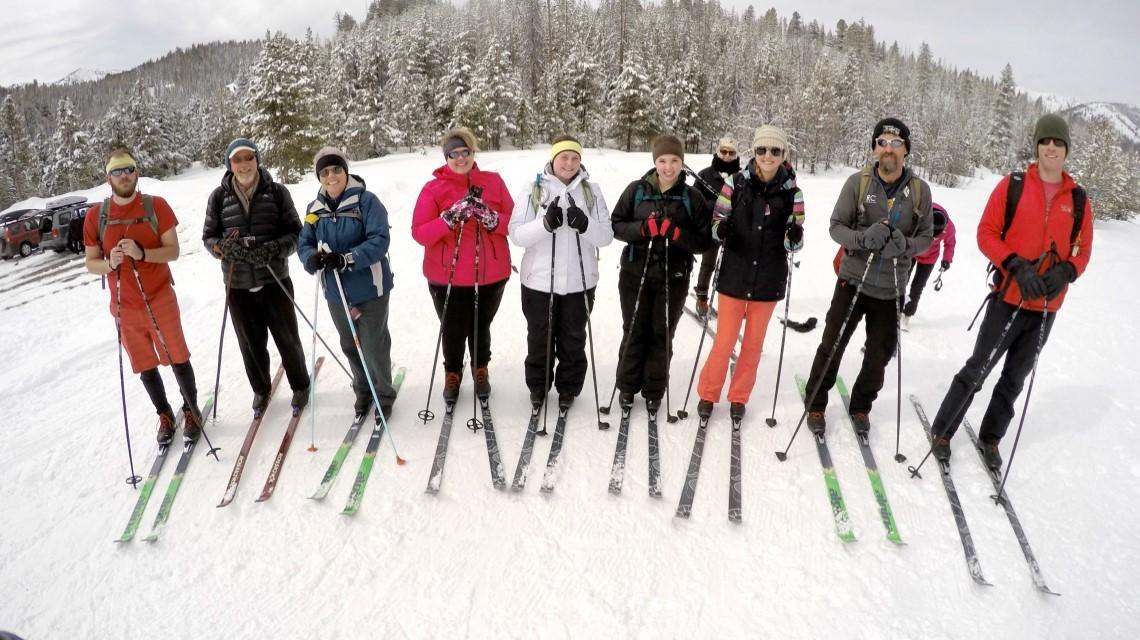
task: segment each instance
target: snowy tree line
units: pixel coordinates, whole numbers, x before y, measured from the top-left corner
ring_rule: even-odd
[[[240,134],[260,143],[265,161],[283,181],[293,181],[308,171],[313,151],[327,141],[343,147],[351,157],[361,158],[430,146],[444,129],[462,123],[477,132],[485,148],[526,147],[569,131],[588,145],[637,150],[662,131],[678,134],[691,152],[707,152],[727,132],[746,142],[758,124],[773,123],[788,131],[796,165],[809,172],[867,161],[872,123],[891,114],[912,126],[913,164],[926,179],[953,187],[981,166],[1004,172],[1023,166],[1032,157],[1032,125],[1044,109],[1017,92],[1009,65],[996,80],[937,61],[927,44],[914,53],[876,39],[873,25],[840,21],[830,29],[795,14],[783,19],[774,11],[729,13],[716,4],[690,0],[651,5],[632,0],[605,0],[597,7],[569,0],[472,0],[463,7],[411,0],[375,0],[362,20],[337,13],[335,35],[326,41],[267,33],[256,59],[209,73],[215,84],[140,75],[131,86],[119,87],[103,113],[80,115],[72,98],[60,98],[53,117],[32,125],[10,93],[0,108],[0,206],[31,195],[46,195],[86,186],[101,175],[99,164],[109,145],[125,144],[136,151],[147,175],[160,177],[178,172],[195,160],[216,167],[226,142]],[[1129,218],[1137,211],[1140,159],[1122,149],[1110,122],[1073,122],[1075,154],[1069,168],[1091,192],[1099,217]],[[187,96],[171,88],[191,84],[198,89]]]

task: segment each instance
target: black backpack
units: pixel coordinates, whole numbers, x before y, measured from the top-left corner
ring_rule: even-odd
[[[1012,172],[1010,176],[1007,193],[1004,222],[1000,238],[1004,240],[1013,220],[1024,186],[1025,172]],[[1086,205],[1087,195],[1083,187],[1077,185],[1072,191],[1074,221],[1070,235],[1071,256],[1079,255],[1080,245],[1080,236]]]

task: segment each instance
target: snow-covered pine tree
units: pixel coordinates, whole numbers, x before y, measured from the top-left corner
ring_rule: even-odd
[[[1015,121],[1013,112],[1015,93],[1015,87],[1011,65],[1007,63],[1002,71],[997,95],[993,105],[993,111],[989,131],[986,159],[991,168],[1000,173],[1008,172],[1015,166],[1013,145]]]
[[[275,171],[278,179],[284,182],[293,182],[310,170],[314,151],[322,144],[317,129],[313,105],[317,103],[319,90],[307,71],[308,54],[299,43],[279,32],[271,36],[267,33],[262,51],[252,70],[241,129],[258,142],[264,164]]]
[[[472,88],[460,102],[456,116],[459,123],[469,127],[491,149],[499,149],[505,137],[517,132],[517,123],[513,120],[517,116],[518,104],[522,97],[521,84],[512,66],[509,52],[499,44],[497,38],[492,37],[486,52],[476,68],[472,81]]]
[[[16,199],[23,199],[38,194],[41,171],[38,159],[32,148],[26,119],[10,92],[0,106],[0,137],[5,141],[0,144],[0,150],[4,155],[0,157],[0,162],[5,168],[5,173],[9,176]]]
[[[94,169],[90,160],[86,155],[89,135],[82,127],[70,99],[64,98],[59,101],[56,116],[56,128],[50,145],[51,153],[45,173],[46,183],[50,192],[54,194],[89,187]]]
[[[654,115],[651,111],[652,89],[648,80],[648,71],[635,51],[628,51],[624,65],[610,90],[608,99],[609,119],[611,124],[610,135],[617,140],[618,144],[627,151],[631,151],[635,143],[640,149],[655,131],[651,124]]]
[[[1096,218],[1110,220],[1126,220],[1134,217],[1140,208],[1135,179],[1135,164],[1119,145],[1120,134],[1107,116],[1097,115],[1089,120],[1087,133],[1074,141],[1072,158],[1069,163],[1074,178],[1087,190]]]

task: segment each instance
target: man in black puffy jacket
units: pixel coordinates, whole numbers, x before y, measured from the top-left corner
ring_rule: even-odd
[[[252,141],[240,137],[228,145],[225,155],[226,172],[221,183],[209,196],[202,238],[207,249],[220,260],[227,288],[230,314],[254,397],[252,405],[255,415],[260,415],[268,403],[271,383],[267,342],[271,333],[278,350],[291,388],[293,410],[298,411],[308,402],[310,381],[296,318],[292,305],[293,290],[286,259],[296,251],[301,223],[289,192],[283,185],[276,183],[260,163],[259,151]]]

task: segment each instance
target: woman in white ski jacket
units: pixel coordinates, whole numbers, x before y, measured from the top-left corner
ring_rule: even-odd
[[[587,322],[599,276],[597,249],[609,244],[613,238],[608,209],[598,185],[588,181],[589,176],[581,161],[582,148],[579,142],[569,135],[556,138],[551,149],[551,160],[515,199],[515,208],[509,224],[509,238],[524,250],[520,271],[522,307],[528,323],[528,354],[525,361],[525,375],[533,407],[542,406],[552,381],[559,394],[559,407],[568,407],[582,389],[589,364],[586,356]]]

